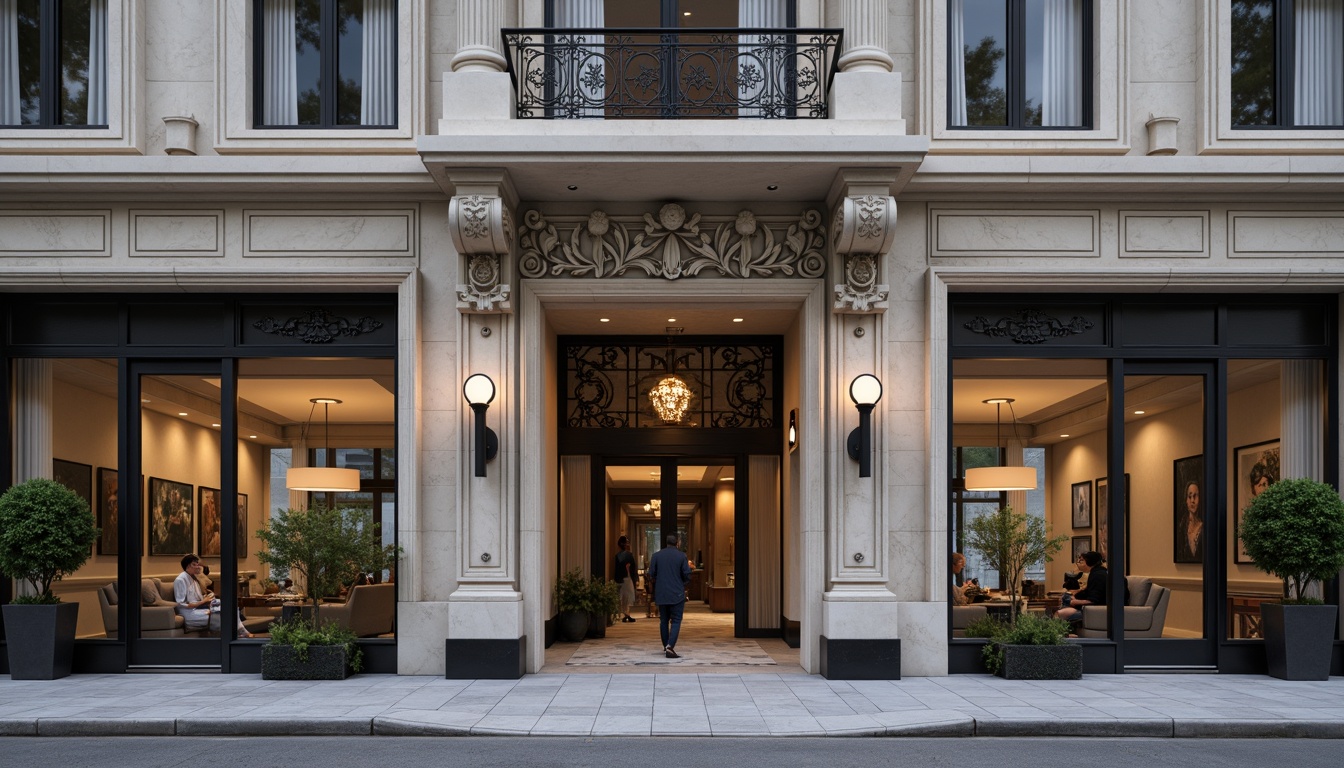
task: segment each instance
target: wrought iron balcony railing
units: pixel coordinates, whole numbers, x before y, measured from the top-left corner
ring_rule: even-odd
[[[740,118],[763,119],[826,119],[828,98],[842,37],[840,29],[716,28],[712,29],[514,28],[501,30],[517,101],[517,117],[528,119],[673,119]]]

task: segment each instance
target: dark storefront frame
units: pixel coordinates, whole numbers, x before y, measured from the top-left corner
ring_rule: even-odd
[[[237,434],[236,397],[239,361],[254,358],[299,358],[324,357],[397,359],[397,294],[256,294],[159,295],[112,294],[8,296],[0,321],[0,357],[3,361],[3,412],[4,444],[0,451],[0,488],[12,485],[13,419],[10,408],[14,359],[32,358],[114,358],[118,364],[118,463],[123,472],[131,466],[132,428],[139,414],[131,409],[132,378],[146,372],[218,370],[221,377],[221,434]],[[122,672],[133,666],[127,638],[138,635],[138,611],[121,611],[118,639],[87,639],[76,642],[75,670],[79,672]],[[135,557],[120,556],[117,563],[118,583],[140,583],[142,530],[138,514],[120,516],[120,541],[135,542]],[[223,672],[259,673],[261,643],[220,641],[219,669]],[[220,596],[226,606],[235,602],[237,564],[231,525],[221,526]],[[396,639],[362,639],[366,672],[396,672]],[[236,492],[236,444],[221,440],[221,494]],[[141,509],[138,484],[121,482],[118,502],[121,509]],[[158,640],[151,643],[165,652],[162,663],[170,666],[191,661],[190,654],[174,659],[172,641]],[[12,585],[7,577],[0,580],[0,601],[9,602]]]
[[[1107,360],[1108,371],[1107,477],[1124,477],[1124,444],[1122,399],[1113,395],[1127,373],[1204,368],[1213,376],[1205,430],[1205,449],[1214,456],[1226,456],[1228,361],[1242,359],[1310,359],[1322,361],[1326,383],[1324,481],[1339,485],[1339,378],[1336,295],[1330,294],[1252,296],[1240,295],[1084,295],[956,294],[949,297],[947,381],[952,382],[954,360],[995,358]],[[1204,625],[1211,634],[1217,670],[1224,673],[1264,673],[1263,640],[1230,640],[1207,628],[1227,627],[1226,547],[1218,546],[1205,559],[1204,582],[1216,595],[1205,603]],[[1084,646],[1084,671],[1091,673],[1125,672],[1125,643],[1110,639],[1077,641]],[[950,639],[949,668],[952,673],[984,671],[979,655],[983,640]],[[1111,531],[1123,524],[1122,484],[1110,485]],[[1224,541],[1227,534],[1221,515],[1207,515],[1206,532],[1209,541]],[[1207,470],[1221,503],[1225,471],[1218,460]],[[1123,627],[1123,607],[1117,600],[1110,608],[1110,627]],[[1119,595],[1125,568],[1111,569],[1110,593]],[[1336,643],[1332,672],[1344,671],[1344,644]],[[1326,585],[1326,602],[1339,603],[1338,580]],[[947,428],[949,457],[954,452],[950,390]],[[1123,563],[1125,541],[1110,556]],[[952,504],[948,504],[948,531],[954,530]],[[1139,663],[1153,665],[1152,654],[1144,653]]]

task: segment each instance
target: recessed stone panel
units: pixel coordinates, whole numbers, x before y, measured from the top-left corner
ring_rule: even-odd
[[[1209,257],[1208,235],[1209,213],[1202,211],[1163,212],[1159,211],[1120,211],[1120,257]]]
[[[334,256],[415,257],[416,219],[414,210],[366,211],[337,212],[329,211],[267,211],[245,210],[243,214],[244,232],[244,255],[248,257],[269,257]]]
[[[1099,211],[1000,210],[996,211],[930,209],[931,258],[945,258],[975,256],[1018,256],[1099,257]]]
[[[162,211],[132,210],[130,214],[130,245],[129,252],[131,256],[165,256],[180,255],[203,256],[223,256],[223,211]]]
[[[1287,257],[1306,256],[1337,257],[1344,254],[1344,214],[1329,212],[1313,212],[1297,213],[1228,211],[1229,257]]]
[[[0,256],[13,255],[27,255],[61,257],[78,256],[101,257],[110,256],[110,210],[78,211],[16,211],[0,212]]]

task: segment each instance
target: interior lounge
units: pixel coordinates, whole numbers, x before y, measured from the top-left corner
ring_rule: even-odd
[[[952,671],[969,671],[976,663],[968,651],[982,642],[963,637],[969,624],[987,615],[1007,615],[1002,575],[987,568],[982,554],[967,546],[966,527],[976,517],[1006,504],[1044,520],[1052,536],[1067,537],[1058,554],[1027,569],[1022,610],[1051,616],[1059,609],[1066,582],[1076,590],[1080,556],[1095,551],[1109,571],[1111,597],[1124,594],[1121,628],[1110,624],[1117,613],[1102,606],[1086,606],[1075,629],[1089,672],[1163,667],[1247,671],[1256,664],[1249,648],[1261,638],[1258,605],[1281,597],[1281,581],[1257,569],[1237,540],[1239,516],[1257,493],[1282,478],[1308,476],[1326,479],[1335,462],[1331,418],[1336,408],[1332,315],[1328,303],[1308,298],[1298,305],[1232,298],[1183,302],[1105,297],[1073,301],[1001,302],[982,297],[955,312],[962,346],[950,360],[953,476],[950,488],[949,550],[964,554],[965,566],[953,583],[975,579],[982,588],[968,604],[951,607]],[[1025,473],[1025,482],[998,485],[977,480],[979,467],[1011,467]],[[1078,331],[1043,337],[1020,323],[1028,318],[1041,327],[1070,327]],[[1271,326],[1296,337],[1275,342],[1263,333],[1269,319],[1292,321]],[[1002,316],[1018,323],[1006,336],[985,335]],[[986,349],[1017,334],[1018,342]]]
[[[234,336],[248,341],[223,354],[208,336],[170,349],[157,342],[174,333],[171,315],[202,312],[202,305],[154,298],[104,304],[130,322],[132,332],[121,337],[155,345],[110,344],[114,349],[72,351],[68,339],[80,329],[42,324],[48,310],[34,305],[29,322],[15,329],[10,359],[16,437],[24,446],[49,445],[52,476],[88,501],[101,531],[87,564],[54,585],[61,601],[80,603],[76,670],[121,671],[134,668],[182,667],[253,671],[272,622],[295,615],[311,597],[299,571],[261,562],[258,534],[278,511],[321,504],[357,510],[388,546],[396,544],[395,359],[372,347],[346,355],[274,342],[274,335],[253,332]],[[382,671],[395,669],[395,568],[362,574],[333,594],[320,594],[322,618],[354,631]],[[229,326],[280,310],[304,317],[303,309],[204,302],[229,337]],[[203,624],[183,610],[174,585],[186,572],[204,597],[215,597],[218,616]],[[186,562],[193,555],[203,567],[193,573]],[[83,318],[101,319],[95,306]],[[136,319],[156,318],[136,329]]]

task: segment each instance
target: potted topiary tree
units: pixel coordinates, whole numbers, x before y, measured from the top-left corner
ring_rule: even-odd
[[[32,594],[20,596],[2,608],[8,643],[8,658],[12,678],[50,680],[70,675],[79,604],[62,602],[51,591],[52,584],[81,567],[90,557],[91,547],[99,532],[88,503],[68,488],[51,480],[38,478],[15,485],[0,496],[0,572],[30,583]]]
[[[369,510],[352,507],[331,507],[318,503],[306,509],[279,510],[256,534],[263,544],[257,558],[280,578],[287,578],[292,569],[302,575],[311,605],[288,621],[277,622],[271,626],[271,641],[262,650],[262,679],[343,679],[361,668],[361,655],[353,633],[332,623],[323,624],[320,610],[323,595],[336,595],[343,587],[354,582],[360,573],[379,572],[394,565],[401,548],[382,544],[380,531]]]
[[[1312,582],[1323,582],[1335,577],[1344,566],[1344,503],[1334,486],[1310,479],[1286,479],[1274,484],[1256,496],[1243,515],[1239,535],[1256,567],[1283,580],[1284,600],[1280,603],[1262,603],[1260,607],[1269,674],[1284,680],[1324,680],[1328,679],[1338,609],[1306,594]]]
[[[1068,631],[1067,622],[1027,616],[1019,624],[1019,586],[1023,571],[1029,565],[1047,560],[1062,548],[1067,536],[1052,537],[1046,523],[1042,518],[1014,512],[1010,505],[975,518],[966,525],[966,546],[980,555],[987,567],[997,570],[1008,589],[1009,600],[1008,621],[990,638],[984,652],[987,669],[1001,675],[1029,679],[1076,679],[1081,675],[1082,653],[1081,645],[1063,643]]]
[[[567,642],[578,642],[583,640],[588,631],[590,620],[590,590],[579,568],[575,568],[558,577],[553,590],[553,597],[557,613],[556,625],[559,638]]]

